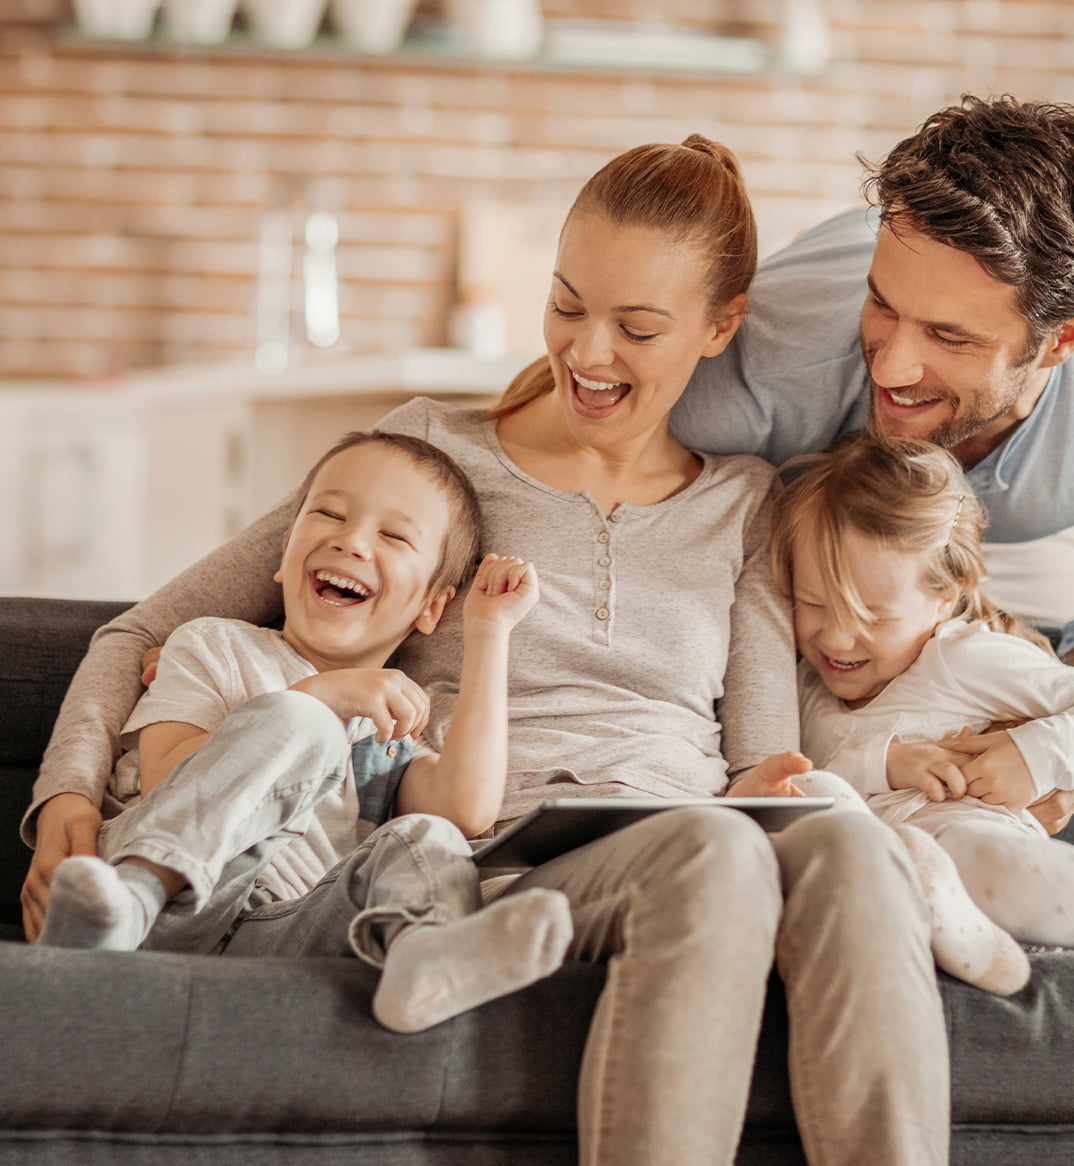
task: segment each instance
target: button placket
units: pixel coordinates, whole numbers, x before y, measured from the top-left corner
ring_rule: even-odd
[[[596,633],[604,643],[610,643],[612,610],[612,576],[611,569],[613,560],[612,547],[612,535],[606,525],[596,535],[596,552],[594,562],[594,617],[600,630]],[[618,520],[618,515],[611,515],[605,522]]]

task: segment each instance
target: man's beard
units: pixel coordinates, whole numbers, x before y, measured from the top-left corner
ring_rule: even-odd
[[[937,394],[936,400],[953,402],[957,410],[921,437],[937,445],[949,449],[974,436],[1007,414],[1017,403],[1025,392],[1029,378],[1029,368],[1027,362],[1010,367],[999,392],[986,400],[976,399],[971,407],[964,404],[960,412],[957,399],[944,393]],[[884,434],[877,424],[877,386],[871,375],[871,354],[863,347],[870,372],[870,396],[867,425],[872,432]],[[906,394],[922,392],[922,385],[907,387]],[[894,392],[902,394],[902,387],[895,387]],[[924,386],[925,398],[931,390]]]

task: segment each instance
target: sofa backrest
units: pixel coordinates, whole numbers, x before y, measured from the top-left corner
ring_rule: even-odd
[[[32,786],[64,694],[96,628],[124,610],[129,604],[116,602],[0,597],[0,927],[21,926],[20,890],[32,854],[19,838],[19,822],[31,799]]]

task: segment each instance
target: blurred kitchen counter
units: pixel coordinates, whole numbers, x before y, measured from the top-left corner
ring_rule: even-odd
[[[469,404],[488,404],[531,357],[478,358],[463,350],[443,348],[297,364],[278,374],[261,373],[246,365],[180,366],[80,384],[25,382],[0,385],[0,593],[134,599],[149,593],[278,502],[297,485],[316,458],[346,431],[370,427],[396,406],[420,394]]]

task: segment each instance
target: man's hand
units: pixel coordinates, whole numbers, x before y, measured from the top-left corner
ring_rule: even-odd
[[[537,603],[539,596],[537,573],[532,563],[513,557],[487,554],[480,565],[464,603],[463,611],[465,623],[486,622],[496,623],[509,629],[514,627]]]
[[[41,931],[47,906],[50,883],[55,869],[62,860],[73,855],[97,855],[97,834],[103,821],[100,811],[90,800],[79,794],[63,793],[55,796],[44,803],[38,812],[36,848],[21,894],[24,927],[28,941],[35,942]]]
[[[159,646],[148,649],[144,654],[142,660],[142,673],[141,678],[142,684],[147,688],[155,678],[159,659],[161,654],[161,649]]]
[[[1027,808],[1041,823],[1049,834],[1057,834],[1066,827],[1074,813],[1074,791],[1056,790],[1051,793],[1029,804]]]
[[[357,716],[369,717],[376,727],[376,740],[380,743],[401,739],[408,735],[417,736],[427,725],[429,714],[429,701],[423,689],[403,673],[397,670],[347,668],[316,673],[290,686],[292,690],[303,691],[320,699],[345,722]]]
[[[903,742],[894,737],[888,748],[886,762],[886,777],[890,789],[918,789],[934,802],[961,798],[966,791],[966,781],[960,768],[967,760],[966,755],[947,747],[953,742]],[[964,730],[954,741],[966,740],[969,730]]]
[[[802,791],[793,784],[793,777],[810,772],[814,766],[801,752],[789,751],[767,758],[737,780],[729,790],[727,796],[732,797],[803,796]]]
[[[961,736],[945,743],[950,749],[969,756],[961,766],[962,775],[965,780],[965,792],[989,804],[1002,805],[1018,813],[1038,797],[1036,786],[1021,753],[1009,732],[1004,730],[976,736]]]

